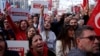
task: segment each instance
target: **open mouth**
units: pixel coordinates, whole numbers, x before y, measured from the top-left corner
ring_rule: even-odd
[[[37,48],[41,50],[43,49],[43,45],[38,45]]]

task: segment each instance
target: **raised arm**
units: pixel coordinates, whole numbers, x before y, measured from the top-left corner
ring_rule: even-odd
[[[40,33],[43,31],[44,31],[44,24],[43,26],[44,22],[43,14],[44,12],[44,6],[41,6],[40,10],[40,14],[39,21],[38,29]]]
[[[5,14],[6,18],[8,21],[10,25],[15,33],[18,33],[19,29],[18,28],[14,23],[11,18],[7,11],[5,11]]]

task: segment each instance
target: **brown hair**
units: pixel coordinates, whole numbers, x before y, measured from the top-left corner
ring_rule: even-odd
[[[30,28],[34,28],[35,32],[38,33],[38,32],[34,26],[29,26],[26,31],[27,39],[28,37],[28,32]],[[33,35],[34,35],[34,34],[33,33]]]
[[[31,37],[30,38],[28,41],[29,41],[29,49],[33,49],[31,48],[32,44],[32,38],[33,40],[34,36],[39,35],[42,39],[42,36],[38,33],[37,33]]]
[[[27,29],[29,25],[28,24],[27,20],[21,20],[19,22],[19,29],[22,30],[21,27],[21,23],[24,21],[25,21],[27,25]]]
[[[74,37],[70,38],[69,34],[68,36],[68,31],[70,30],[74,30],[73,26],[67,25],[64,27],[63,27],[59,35],[57,40],[61,40],[62,44],[63,54],[66,48],[67,47],[68,47],[70,51],[71,47],[71,39],[73,42],[73,44],[75,47],[74,43],[75,45]]]

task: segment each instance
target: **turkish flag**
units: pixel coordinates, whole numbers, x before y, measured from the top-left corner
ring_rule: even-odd
[[[92,26],[93,28],[94,26],[94,29],[98,36],[99,35],[100,37],[100,0],[98,0],[98,2],[96,6],[92,12],[92,15],[91,13],[90,18],[87,24],[88,25]]]

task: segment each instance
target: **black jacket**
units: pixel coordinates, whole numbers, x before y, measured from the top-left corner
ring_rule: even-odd
[[[6,50],[4,54],[4,56],[19,56],[18,52],[16,51]]]
[[[48,56],[56,56],[52,51],[48,50]],[[25,55],[28,56],[35,56],[30,52],[32,51],[27,51],[29,52]]]

